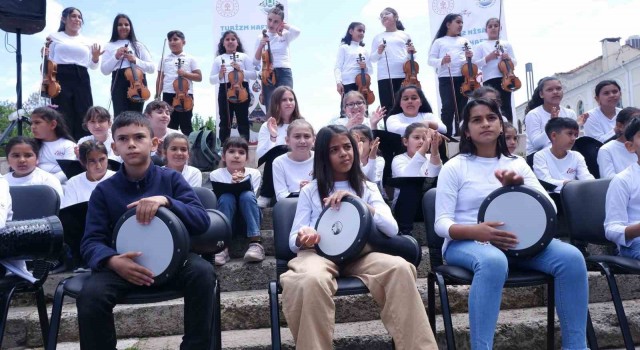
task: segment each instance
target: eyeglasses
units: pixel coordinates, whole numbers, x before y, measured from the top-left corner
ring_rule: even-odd
[[[345,107],[349,108],[360,107],[364,105],[364,102],[362,101],[356,101],[358,102],[354,102],[345,104]]]

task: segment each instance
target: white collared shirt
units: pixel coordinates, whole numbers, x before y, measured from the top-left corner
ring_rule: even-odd
[[[184,52],[177,54],[171,53],[165,57],[161,64],[160,68],[162,69],[164,75],[163,84],[163,92],[168,93],[175,93],[175,89],[173,87],[173,83],[178,77],[178,59],[183,60],[181,67],[185,72],[191,73],[196,70],[200,69],[194,58]],[[193,94],[193,82],[188,79],[184,79],[183,82],[189,84],[189,94]]]

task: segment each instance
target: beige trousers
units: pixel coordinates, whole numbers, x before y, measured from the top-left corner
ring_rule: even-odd
[[[339,268],[335,263],[316,254],[314,250],[304,250],[288,263],[289,270],[281,275],[280,280],[283,290],[282,298],[284,314],[295,341],[297,349],[332,349],[335,318],[335,304],[332,297],[337,289],[336,276],[353,276],[362,280],[381,309],[381,319],[394,341],[396,349],[438,349],[419,293],[416,286],[416,268],[402,258],[375,252],[370,253]]]

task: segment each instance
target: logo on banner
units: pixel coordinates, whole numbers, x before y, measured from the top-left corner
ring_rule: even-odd
[[[219,14],[223,17],[232,17],[236,15],[238,13],[239,9],[239,4],[237,0],[218,0],[216,5],[216,9],[218,13]]]
[[[264,1],[260,2],[258,6],[260,7],[265,14],[267,14],[279,4],[279,2],[275,0],[262,0]]]
[[[496,1],[497,0],[477,0],[477,5],[481,8],[488,8],[494,5]]]
[[[454,0],[433,0],[432,3],[432,8],[435,13],[439,15],[444,15],[448,14],[452,12],[454,8]]]

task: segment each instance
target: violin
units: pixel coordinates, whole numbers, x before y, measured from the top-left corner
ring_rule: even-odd
[[[55,62],[48,60],[48,55],[44,54],[42,68],[41,66],[42,75],[41,92],[41,96],[47,98],[55,98],[60,94],[61,90],[61,86],[56,79],[57,69],[57,65]],[[48,48],[51,42],[50,40],[46,40],[45,47]]]
[[[471,58],[467,56],[466,61],[467,61],[462,67],[462,75],[464,76],[465,80],[461,87],[460,92],[465,96],[470,97],[474,90],[480,87],[480,83],[477,81],[477,77],[478,69],[477,65],[473,64]],[[464,47],[464,51],[466,52],[470,50],[469,44],[465,42]]]
[[[414,59],[414,50],[410,54],[410,60],[404,63],[403,69],[405,74],[405,78],[401,85],[402,87],[409,86],[413,85],[420,89],[421,89],[421,85],[418,80],[417,75],[419,72],[419,67],[418,63]],[[411,45],[411,40],[407,40],[407,45]]]
[[[144,82],[144,75],[141,69],[140,70],[134,62],[130,62],[130,67],[125,69],[124,74],[130,85],[127,91],[127,95],[129,99],[133,102],[137,103],[141,103],[149,99],[150,95],[150,92]],[[128,43],[124,46],[128,48]],[[130,55],[131,51],[128,52]]]
[[[267,41],[267,49],[262,52],[262,76],[261,74],[263,84],[269,86],[275,86],[276,82],[276,78],[275,73],[273,69],[273,56],[270,47],[270,43],[271,42]],[[267,38],[267,31],[265,28],[262,32],[264,38]]]
[[[244,73],[241,71],[239,71],[234,68],[233,71],[228,74],[228,81],[231,87],[227,89],[227,98],[230,103],[243,103],[249,99],[248,91],[243,85],[244,77]],[[236,63],[236,59],[237,55],[235,53],[230,55],[233,63]]]
[[[355,80],[358,90],[364,97],[367,105],[371,105],[375,100],[375,95],[370,89],[371,80],[370,75],[366,73],[365,68],[360,67],[360,74],[357,75]],[[357,63],[364,62],[364,59],[360,53]]]
[[[189,90],[189,84],[184,77],[179,75],[177,79],[174,80],[173,85],[175,95],[172,101],[172,105],[174,109],[178,112],[186,112],[192,110],[193,106],[193,98],[188,94]],[[178,58],[176,64],[179,71],[184,63],[183,59]]]
[[[498,63],[498,67],[503,76],[501,85],[502,89],[508,92],[513,92],[521,88],[521,82],[519,78],[515,76],[514,71],[514,65],[512,61],[508,59],[503,59]],[[495,48],[504,54],[504,47],[497,40],[495,46]]]

